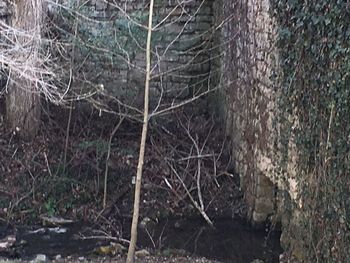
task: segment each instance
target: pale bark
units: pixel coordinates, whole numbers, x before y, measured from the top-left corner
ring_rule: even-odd
[[[150,0],[149,14],[148,27],[147,42],[146,47],[146,75],[145,82],[144,105],[143,124],[139,156],[137,171],[135,186],[134,206],[133,213],[132,225],[131,230],[131,238],[127,258],[127,263],[133,263],[137,239],[137,230],[139,215],[140,199],[142,172],[144,162],[144,158],[146,142],[148,126],[149,116],[149,90],[151,70],[151,48],[152,26],[153,12],[154,0]]]
[[[8,89],[9,91],[6,98],[6,116],[9,127],[14,133],[18,134],[21,138],[31,140],[37,133],[39,128],[41,111],[40,106],[40,98],[38,94],[32,92],[33,85],[29,81],[23,80],[20,76],[16,76],[17,80],[16,82],[10,81]]]
[[[6,117],[10,129],[24,139],[31,139],[37,134],[40,124],[40,97],[39,90],[35,76],[32,79],[28,79],[28,74],[16,72],[10,72],[10,80],[7,87],[8,93],[6,99]],[[23,63],[33,67],[36,66],[40,45],[42,19],[44,14],[42,0],[15,0],[13,5],[14,11],[11,20],[11,26],[16,30],[14,36],[14,42],[18,47],[19,53],[14,54],[14,61],[23,61]],[[26,70],[30,71],[31,67]]]

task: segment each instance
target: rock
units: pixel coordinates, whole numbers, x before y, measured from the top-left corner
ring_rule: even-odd
[[[48,231],[51,232],[59,234],[64,233],[68,232],[67,231],[67,228],[56,227],[54,228],[48,228]]]
[[[43,234],[47,231],[46,230],[45,228],[41,228],[37,229],[28,231],[29,234]]]
[[[25,240],[21,239],[19,243],[20,246],[24,246],[28,244],[29,243]]]
[[[150,255],[149,251],[145,250],[147,249],[143,249],[135,252],[135,256],[140,258],[145,257]]]
[[[40,254],[36,255],[35,259],[30,262],[34,263],[39,263],[46,262],[47,260],[47,256],[43,254]]]
[[[107,255],[114,256],[118,254],[122,254],[123,252],[127,250],[124,246],[118,243],[111,242],[111,244],[107,246],[101,246],[95,249],[94,252],[95,253],[99,255],[103,255],[103,256]]]
[[[43,225],[55,225],[53,226],[61,225],[65,225],[74,223],[74,221],[69,219],[65,219],[60,217],[50,216],[41,216],[41,218],[43,221]]]
[[[62,256],[59,254],[55,256],[55,260],[59,261],[60,260],[62,259]]]
[[[9,248],[13,246],[13,245],[16,241],[16,239],[15,235],[9,235],[4,238],[0,240],[0,251],[5,251]]]

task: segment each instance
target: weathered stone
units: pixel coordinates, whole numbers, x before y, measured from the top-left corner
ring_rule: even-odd
[[[145,43],[147,31],[128,20],[124,13],[119,10],[116,5],[123,8],[128,14],[146,26],[147,20],[147,7],[145,2],[141,0],[120,0],[116,1],[90,0],[80,9],[83,15],[96,21],[86,19],[79,26],[81,39],[89,45],[83,45],[75,49],[76,61],[83,62],[79,67],[79,74],[83,74],[87,81],[91,83],[104,83],[105,91],[120,98],[123,96],[123,102],[128,103],[129,100],[133,100],[133,93],[128,93],[125,89],[128,85],[143,87],[144,75],[141,69],[145,69]],[[203,76],[210,71],[209,59],[198,67],[196,63],[202,63],[202,59],[196,58],[200,52],[210,57],[209,51],[204,51],[211,45],[200,45],[205,41],[200,37],[212,23],[212,15],[211,0],[208,4],[201,1],[192,0],[184,2],[182,7],[177,7],[168,19],[153,32],[153,38],[152,46],[154,53],[152,66],[155,66],[154,73],[165,72],[181,67],[181,73],[170,72],[182,79],[174,83],[166,75],[162,76],[162,88],[170,89],[174,88],[175,92],[164,90],[167,95],[177,96],[178,90],[188,86],[195,81],[191,77],[194,70]],[[179,3],[175,0],[158,0],[155,5],[155,19],[159,24]],[[155,98],[159,92],[160,83],[155,82],[151,88],[151,99]],[[196,57],[195,66],[187,64]],[[143,75],[141,85],[139,79],[139,75]],[[56,23],[65,23],[69,20],[63,20]],[[65,14],[54,16],[58,19]],[[60,13],[60,8],[55,11]],[[91,49],[87,46],[96,47]],[[156,81],[160,82],[159,76]],[[203,7],[197,10],[200,5]],[[72,3],[76,1],[68,0]]]
[[[271,180],[272,179],[270,179],[266,176],[262,174],[261,175],[257,177],[257,185],[262,186],[270,187],[273,188],[273,184]]]
[[[107,8],[107,2],[103,0],[96,0],[95,7],[97,12],[98,11],[105,11]]]
[[[212,16],[208,15],[198,15],[196,18],[196,22],[206,22],[211,23],[213,19]]]
[[[267,187],[263,185],[257,185],[256,196],[258,198],[266,198],[272,200],[274,199],[274,188],[272,187]]]
[[[274,212],[274,204],[271,198],[257,198],[255,201],[255,205],[254,210],[258,213],[263,213],[267,215],[273,214]]]
[[[201,31],[205,31],[209,29],[210,29],[211,25],[210,23],[204,22],[200,22],[196,24],[196,29]]]
[[[91,5],[95,6],[96,5],[96,1],[99,1],[97,0],[90,0],[85,4],[91,6]]]
[[[212,8],[209,6],[203,6],[205,7],[201,7],[200,12],[201,14],[205,14],[209,15],[212,14]]]
[[[30,262],[37,263],[42,263],[47,261],[47,256],[43,254],[39,254]]]
[[[143,250],[136,251],[135,254],[136,257],[141,258],[151,255],[150,254],[146,249],[141,249]]]
[[[267,215],[264,213],[258,213],[254,211],[252,216],[252,220],[253,224],[260,224],[265,222],[267,218]]]

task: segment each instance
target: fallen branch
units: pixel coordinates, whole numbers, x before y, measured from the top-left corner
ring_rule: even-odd
[[[189,197],[191,201],[195,207],[200,213],[208,224],[213,228],[214,228],[214,224],[204,210],[193,197],[188,189],[186,185],[176,170],[170,163],[167,159],[166,161],[170,168],[176,176],[181,183],[186,192]]]

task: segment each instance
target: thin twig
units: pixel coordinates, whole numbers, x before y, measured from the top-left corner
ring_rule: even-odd
[[[103,205],[103,209],[107,208],[106,207],[107,201],[107,194],[108,178],[108,174],[109,164],[108,166],[111,151],[111,147],[112,141],[116,133],[123,121],[125,117],[124,116],[120,118],[118,122],[115,126],[110,136],[108,144],[108,148],[106,160],[105,166],[104,183],[104,190]]]

